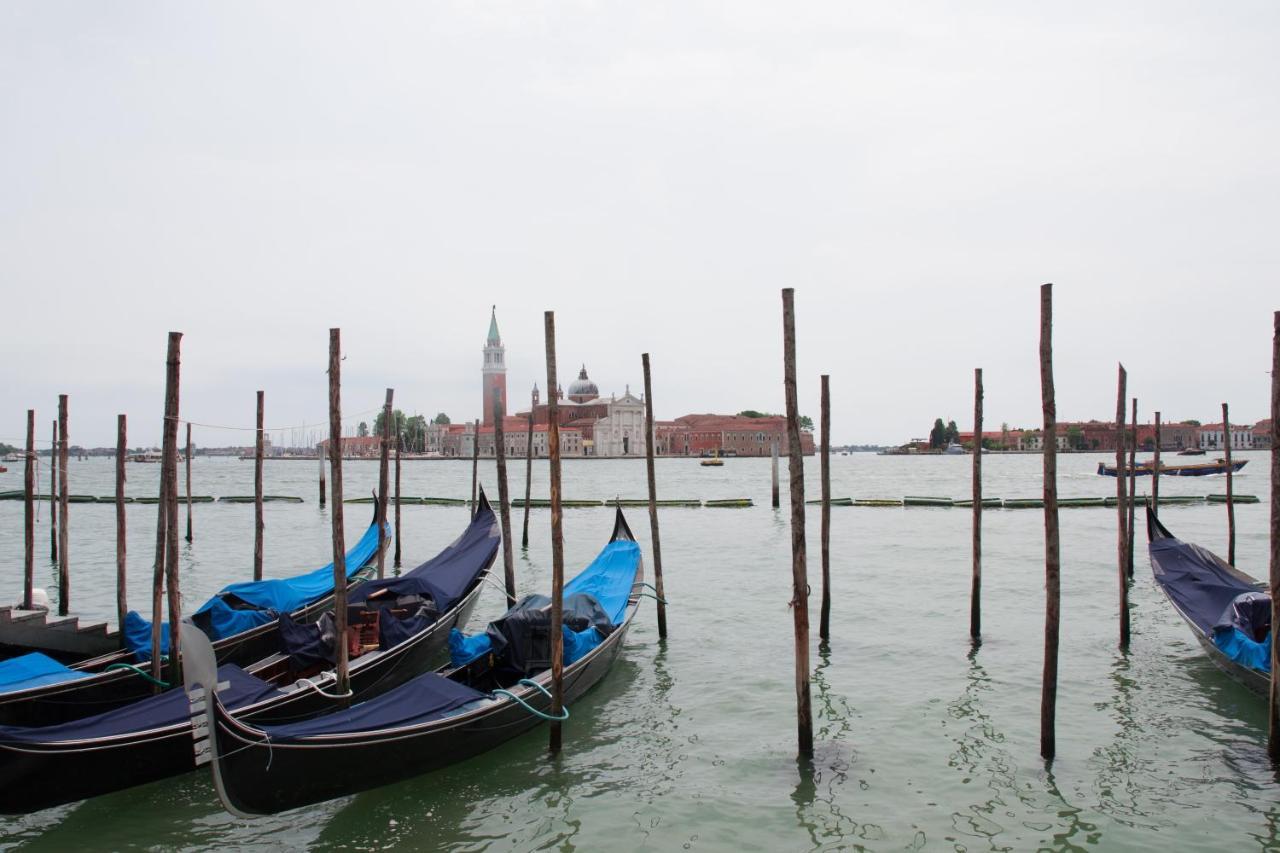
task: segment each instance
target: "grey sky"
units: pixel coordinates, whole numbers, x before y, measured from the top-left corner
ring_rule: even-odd
[[[323,420],[328,326],[343,327],[346,411],[374,409],[389,385],[406,411],[478,415],[480,354],[491,304],[497,302],[514,402],[544,378],[542,310],[555,309],[562,380],[584,362],[604,393],[641,388],[640,352],[652,352],[659,418],[695,411],[782,410],[780,287],[797,288],[802,410],[817,416],[818,374],[832,374],[834,440],[890,442],[925,433],[936,415],[970,423],[972,367],[984,366],[989,424],[1038,422],[1037,285],[1055,281],[1058,408],[1061,419],[1113,416],[1116,359],[1124,360],[1145,416],[1214,418],[1223,399],[1242,423],[1267,416],[1272,311],[1276,309],[1280,5],[1253,3],[404,3],[72,3],[41,0],[0,5],[0,320],[0,438],[20,438],[31,406],[45,438],[60,391],[72,394],[72,439],[90,445],[113,443],[117,411],[131,416],[133,444],[159,440],[166,331],[184,330],[183,415],[195,421],[252,426],[255,389],[266,389],[269,426]],[[196,430],[199,444],[240,443],[241,435]]]

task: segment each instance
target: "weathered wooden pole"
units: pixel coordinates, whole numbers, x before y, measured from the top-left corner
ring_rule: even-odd
[[[56,419],[52,421],[52,432],[51,449],[49,457],[50,483],[49,501],[50,505],[50,539],[51,561],[55,563],[58,561],[58,533],[59,521],[57,491],[58,451],[58,423]]]
[[[166,362],[166,385],[164,411],[162,426],[162,453],[157,514],[155,561],[153,567],[152,610],[152,676],[159,680],[163,674],[162,651],[163,596],[167,578],[166,570],[168,550],[169,505],[174,481],[169,475],[169,467],[174,461],[169,452],[171,442],[176,446],[176,429],[178,406],[181,332],[169,332]],[[177,625],[170,625],[170,660],[177,662]]]
[[[473,462],[471,496],[471,513],[474,518],[477,507],[478,489],[478,469],[479,447],[481,420],[477,418],[474,423],[473,448]]]
[[[331,327],[329,353],[329,414],[330,426],[329,447],[332,487],[332,545],[333,551],[336,672],[337,676],[336,693],[341,694],[349,693],[347,633],[347,591],[343,518],[342,473],[342,432],[340,390],[340,329]]]
[[[253,563],[255,581],[261,580],[263,571],[264,522],[263,503],[264,421],[264,391],[258,390],[256,398],[255,474],[255,510]]]
[[[1154,440],[1155,444],[1152,477],[1152,505],[1159,513],[1159,481],[1161,465],[1161,413],[1157,410],[1154,414]]]
[[[515,602],[515,580],[513,550],[511,538],[510,510],[501,391],[495,387],[493,397],[493,414],[495,430],[495,450],[498,485],[499,511],[502,539],[505,588],[509,606]]]
[[[170,629],[170,684],[182,684],[180,631],[181,607],[179,545],[178,452],[179,397],[178,366],[176,362],[174,372],[175,380],[172,413],[166,420],[162,449],[168,462],[167,473],[169,482],[165,506],[167,512],[165,578]]]
[[[646,463],[654,570],[655,570],[655,591],[657,598],[658,629],[660,639],[667,638],[667,626],[657,503],[655,463],[656,440],[649,353],[642,353],[642,363],[646,412],[645,417]]]
[[[982,456],[983,412],[984,391],[983,387],[982,368],[975,368],[974,429],[974,444],[972,470],[972,565],[970,630],[971,638],[975,643],[981,640],[981,577],[982,489],[982,475],[981,470]]]
[[[776,509],[780,508],[779,473],[779,441],[775,438],[771,444],[771,456],[772,460],[771,467],[771,504],[772,508]]]
[[[526,488],[524,501],[522,549],[527,549],[529,542],[529,524],[531,489],[531,482],[533,451],[533,435],[534,415],[532,405],[528,418],[526,450]]]
[[[556,365],[554,312],[546,311],[544,317],[548,397],[548,445],[550,476],[550,498],[553,571],[550,632],[551,636],[552,699],[550,711],[552,718],[561,716],[563,705],[563,637],[562,633],[564,568],[561,493],[561,451],[559,443],[558,400],[554,389],[558,387]],[[562,738],[560,722],[552,720],[550,735],[550,750],[554,753],[560,751]]]
[[[116,523],[117,610],[117,627],[122,630],[127,612],[126,558],[127,552],[126,524],[127,520],[125,494],[127,445],[126,436],[127,423],[125,414],[118,414],[118,422],[117,447],[115,473]]]
[[[1228,525],[1228,563],[1235,566],[1235,523],[1233,499],[1233,473],[1231,451],[1231,429],[1229,419],[1228,403],[1223,402],[1222,406],[1223,428],[1226,470],[1226,501]]]
[[[1273,314],[1273,365],[1271,374],[1270,477],[1271,493],[1269,574],[1272,617],[1272,626],[1280,625],[1280,310]],[[1280,643],[1273,642],[1271,650],[1268,753],[1273,763],[1280,763]]]
[[[379,470],[379,488],[377,514],[379,537],[379,545],[377,553],[377,577],[382,580],[385,574],[386,538],[385,531],[388,506],[389,476],[389,456],[392,430],[394,389],[387,388],[383,412],[384,418],[383,430],[380,443]]]
[[[1119,641],[1121,649],[1128,650],[1130,639],[1130,625],[1128,591],[1129,532],[1127,526],[1128,514],[1126,502],[1127,492],[1124,468],[1125,454],[1124,449],[1127,372],[1121,363],[1118,368],[1118,380],[1116,424],[1116,477],[1118,534],[1117,545],[1119,596]]]
[[[1056,737],[1055,730],[1060,610],[1060,552],[1056,474],[1056,408],[1052,361],[1052,283],[1041,286],[1041,318],[1040,357],[1044,430],[1043,485],[1046,568],[1046,612],[1041,719],[1041,756],[1050,762],[1056,754]]]
[[[324,446],[317,444],[317,457],[319,464],[319,506],[323,509],[326,504],[326,476],[325,469],[326,455],[322,447]]]
[[[830,639],[829,625],[831,604],[830,579],[830,506],[831,496],[830,473],[830,420],[829,375],[823,374],[820,378],[820,414],[821,468],[820,472],[821,492],[821,550],[822,594],[820,614],[820,638],[825,641]]]
[[[191,470],[193,449],[192,438],[192,425],[187,422],[186,427],[185,470],[186,512],[186,541],[190,544],[193,540]]]
[[[795,687],[797,704],[798,748],[801,756],[811,756],[813,752],[813,723],[810,684],[808,595],[803,462],[799,422],[796,371],[794,301],[794,289],[785,287],[782,291],[784,334],[784,388],[785,392],[790,485],[793,596],[791,602],[795,638]]]
[[[35,420],[35,411],[30,409],[27,413],[27,431],[24,464],[24,589],[21,609],[28,610],[33,609],[34,573],[34,494],[36,486],[35,475],[35,447],[34,442]]]
[[[1129,426],[1128,485],[1127,522],[1126,526],[1127,536],[1127,577],[1132,579],[1134,574],[1135,520],[1136,490],[1136,459],[1138,398],[1131,398],[1131,414]]]
[[[58,452],[60,523],[58,534],[59,542],[59,615],[69,615],[70,589],[68,513],[69,497],[68,470],[68,395],[59,395],[59,437]]]
[[[395,509],[394,524],[395,547],[394,551],[393,568],[398,569],[402,566],[401,549],[401,456],[404,451],[404,438],[402,432],[397,439],[397,444],[394,473],[394,505]]]

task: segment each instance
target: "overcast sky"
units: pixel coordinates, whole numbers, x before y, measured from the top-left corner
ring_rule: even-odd
[[[1055,365],[1060,419],[1114,417],[1116,360],[1125,362],[1144,417],[1215,419],[1225,399],[1240,423],[1268,415],[1272,312],[1280,307],[1280,5],[1273,2],[996,3],[473,3],[112,3],[9,0],[0,6],[0,439],[19,444],[32,406],[45,439],[59,393],[70,393],[73,442],[114,445],[116,413],[130,415],[132,445],[159,441],[167,331],[184,331],[182,416],[201,423],[252,427],[256,389],[265,389],[268,427],[324,420],[328,327],[343,328],[345,412],[372,411],[390,386],[403,410],[463,419],[479,415],[481,347],[496,302],[514,402],[545,381],[541,312],[555,310],[561,377],[566,386],[583,361],[603,393],[641,390],[640,353],[651,352],[658,415],[783,409],[781,287],[796,287],[801,409],[817,418],[819,373],[831,373],[835,442],[893,442],[925,434],[936,416],[971,423],[973,367],[985,368],[987,424],[1039,422],[1038,285],[1055,282]],[[248,443],[245,434],[196,428],[200,445]]]

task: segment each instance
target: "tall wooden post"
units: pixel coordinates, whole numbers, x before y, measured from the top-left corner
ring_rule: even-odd
[[[263,569],[264,521],[263,504],[264,416],[264,391],[258,390],[256,399],[255,477],[255,509],[253,565],[255,582],[262,579]]]
[[[192,425],[187,422],[186,427],[185,469],[186,511],[186,541],[190,544],[193,540],[191,471],[193,450],[192,437]]]
[[[384,416],[383,431],[380,442],[378,512],[379,547],[377,553],[377,577],[383,580],[385,573],[386,539],[385,532],[388,504],[389,478],[389,455],[392,431],[393,413],[393,389],[387,388],[383,412]],[[400,425],[396,425],[398,434]]]
[[[1126,528],[1127,534],[1127,575],[1130,580],[1134,575],[1136,478],[1137,417],[1138,409],[1138,398],[1131,398],[1131,414],[1129,427],[1128,484],[1127,520]]]
[[[795,687],[797,704],[798,748],[801,756],[811,756],[813,752],[813,725],[810,684],[808,595],[803,462],[799,422],[795,348],[794,289],[785,287],[782,291],[784,334],[784,384],[786,407],[790,483],[792,566],[793,595],[791,603],[795,638]]]
[[[50,486],[49,500],[50,504],[50,541],[51,561],[55,563],[58,561],[58,534],[59,522],[57,490],[58,454],[58,423],[56,419],[52,421],[51,451],[49,456]]]
[[[982,368],[975,368],[974,429],[974,443],[972,469],[972,565],[970,630],[971,638],[975,643],[981,640],[981,578],[982,490],[982,471],[983,402],[984,398]]]
[[[60,562],[59,581],[59,615],[67,615],[69,611],[70,589],[68,514],[69,496],[68,471],[68,395],[59,395],[59,437],[58,454],[59,488],[58,499],[61,519],[58,533]]]
[[[122,630],[128,609],[127,602],[126,567],[127,547],[126,526],[127,520],[125,494],[127,445],[126,436],[127,423],[125,414],[118,414],[117,448],[115,469],[116,525],[117,610],[117,626]]]
[[[1056,408],[1052,360],[1052,283],[1041,286],[1041,321],[1040,354],[1043,417],[1044,423],[1043,484],[1046,567],[1046,614],[1041,719],[1041,756],[1052,761],[1056,752],[1056,703],[1060,612],[1060,553],[1056,473]]]
[[[1222,406],[1223,428],[1226,470],[1226,484],[1228,531],[1228,563],[1235,566],[1235,523],[1233,499],[1233,472],[1231,452],[1231,429],[1229,419],[1228,403],[1223,402]]]
[[[175,362],[175,380],[172,412],[166,419],[166,428],[162,449],[168,461],[167,474],[169,482],[165,506],[167,516],[166,527],[166,552],[165,579],[170,629],[170,660],[169,673],[172,684],[182,684],[180,651],[181,647],[180,629],[181,609],[179,543],[178,454],[179,397],[178,366]]]
[[[495,432],[495,450],[498,485],[499,511],[502,539],[505,588],[509,606],[515,602],[515,581],[513,551],[511,537],[510,510],[501,391],[495,387],[493,397],[493,416]]]
[[[820,378],[820,414],[821,468],[820,472],[821,492],[821,550],[822,594],[820,614],[820,638],[825,641],[830,639],[829,625],[831,604],[830,579],[830,509],[831,503],[830,466],[830,420],[829,375],[823,374]]]
[[[1270,479],[1271,488],[1269,576],[1273,627],[1280,624],[1280,310],[1273,314],[1273,365],[1271,374]],[[1273,642],[1271,651],[1268,753],[1273,763],[1280,763],[1280,643]]]
[[[524,501],[522,549],[527,549],[529,542],[529,523],[531,488],[531,480],[533,453],[533,430],[534,420],[533,407],[531,407],[528,419],[526,450],[526,488]]]
[[[471,512],[473,518],[477,509],[478,489],[478,467],[481,420],[477,418],[474,423],[473,450],[473,462],[471,496]]]
[[[561,495],[561,452],[559,438],[557,387],[554,312],[548,310],[544,315],[547,371],[547,387],[549,391],[548,426],[548,443],[550,474],[550,497],[553,573],[550,634],[551,638],[552,698],[550,713],[552,717],[560,717],[563,706],[563,637],[562,633],[564,568]],[[562,736],[561,727],[559,721],[551,721],[550,750],[554,753],[560,751]]]
[[[776,509],[780,508],[779,473],[779,441],[775,438],[771,444],[771,504],[772,508]]]
[[[652,547],[655,572],[655,591],[657,598],[658,629],[660,639],[667,638],[667,624],[666,615],[656,490],[655,456],[656,450],[653,401],[649,353],[642,353],[642,364],[646,412],[645,416],[646,468],[647,473]]]
[[[401,457],[404,450],[404,438],[402,432],[397,439],[394,475],[394,505],[395,509],[394,524],[395,545],[393,567],[398,570],[402,565],[401,554]]]
[[[340,390],[340,329],[331,327],[329,351],[329,414],[330,426],[329,447],[332,487],[332,535],[334,586],[334,600],[337,694],[349,693],[347,633],[347,590],[343,520],[342,471],[342,432]]]
[[[1129,532],[1127,528],[1128,513],[1126,503],[1127,492],[1124,466],[1125,456],[1124,449],[1127,372],[1121,363],[1118,368],[1118,381],[1116,423],[1116,478],[1118,535],[1117,544],[1119,604],[1119,641],[1121,649],[1128,649],[1130,640],[1130,623],[1128,593],[1128,570]]]
[[[27,413],[27,431],[24,464],[24,587],[22,609],[31,610],[33,606],[34,575],[34,494],[36,486],[35,477],[35,448],[34,443],[35,411],[30,409]]]
[[[321,445],[317,445],[317,457],[319,464],[319,506],[323,509],[326,504],[326,477],[325,468],[326,456]]]
[[[153,569],[152,610],[152,676],[158,680],[163,672],[161,634],[163,615],[162,603],[166,581],[173,581],[167,571],[169,528],[170,523],[169,508],[177,480],[170,476],[170,467],[176,464],[176,458],[170,451],[176,452],[177,421],[179,408],[180,353],[181,332],[170,332],[168,337],[164,415],[162,426],[162,457],[157,510],[156,547]],[[170,671],[171,677],[177,672],[178,627],[170,624],[170,658],[174,664]]]
[[[1159,512],[1159,483],[1161,464],[1161,414],[1158,410],[1154,415],[1154,439],[1155,443],[1152,478],[1152,504]]]

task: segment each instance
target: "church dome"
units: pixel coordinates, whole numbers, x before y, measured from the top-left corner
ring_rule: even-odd
[[[598,386],[589,379],[584,365],[581,370],[576,381],[571,384],[568,390],[568,397],[572,400],[579,402],[584,402],[595,399],[599,396]]]

